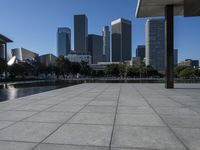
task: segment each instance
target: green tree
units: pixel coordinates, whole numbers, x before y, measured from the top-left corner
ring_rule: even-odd
[[[147,77],[159,76],[159,74],[157,70],[156,70],[151,66],[147,66],[146,69]]]
[[[69,74],[71,71],[71,62],[67,59],[63,57],[65,56],[61,56],[57,58],[56,62],[56,66],[59,70],[59,74],[63,76],[65,79],[65,75]]]
[[[92,70],[88,64],[87,62],[81,61],[80,66],[81,64],[80,74],[87,76],[91,75],[91,70]]]
[[[58,79],[59,79],[60,73],[60,68],[56,65],[53,66],[53,71],[55,74],[57,78]]]
[[[195,68],[195,75],[196,77],[200,77],[200,69],[199,68]]]
[[[189,67],[185,68],[185,69],[181,71],[179,75],[180,75],[180,77],[188,79],[192,77],[195,77],[195,69],[191,67]]]
[[[125,77],[127,72],[127,68],[125,64],[119,64],[118,67],[120,77]]]
[[[120,77],[119,76],[119,69],[118,64],[111,64],[113,65],[108,65],[106,68],[106,74],[110,76]]]
[[[19,62],[21,63],[14,64],[11,66],[9,66],[9,70],[8,68],[10,74],[12,77],[21,76],[24,78],[27,72],[27,67],[23,64],[25,63]]]
[[[174,76],[176,77],[180,77],[180,72],[181,72],[185,69],[189,67],[187,66],[177,66],[174,70]]]
[[[80,73],[81,66],[80,63],[76,62],[71,62],[71,72],[73,75],[77,75],[76,74]]]
[[[127,76],[130,77],[139,77],[140,75],[140,68],[135,66],[129,66],[127,70]]]

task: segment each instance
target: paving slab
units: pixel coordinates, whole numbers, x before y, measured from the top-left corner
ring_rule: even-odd
[[[184,128],[173,128],[173,129],[177,135],[187,146],[190,150],[199,150],[200,148],[200,129]]]
[[[143,115],[139,114],[118,114],[116,120],[116,125],[125,125],[129,126],[127,125],[138,126],[166,126],[163,122],[157,115],[147,114]]]
[[[42,112],[40,113],[39,113],[35,115],[24,120],[25,121],[37,122],[52,123],[63,123],[71,117],[73,117],[71,116],[75,113],[63,112]]]
[[[77,112],[84,106],[82,105],[73,105],[65,104],[61,103],[61,104],[56,105],[46,110],[46,111],[61,112]]]
[[[88,105],[99,106],[116,106],[117,104],[117,102],[115,101],[99,101],[97,100],[92,102]]]
[[[52,132],[58,127],[58,124],[54,124],[40,123],[20,122],[14,125],[9,127],[2,130],[0,130],[0,141],[3,140],[10,141],[14,141],[31,142],[39,142],[44,138],[50,134]]]
[[[0,141],[0,150],[30,150],[37,144],[35,143],[29,143],[25,142],[27,143],[19,142],[12,142]]]
[[[22,106],[21,106],[14,109],[14,110],[29,111],[34,111],[38,112],[46,109],[51,107],[52,106],[54,105],[52,104],[30,104]]]
[[[112,125],[114,121],[114,114],[108,113],[80,113],[78,114],[69,121],[69,123],[87,124],[99,124],[108,125]]]
[[[65,124],[57,131],[45,140],[44,143],[66,144],[78,145],[82,145],[101,146],[109,146],[109,144],[111,136],[112,126],[98,125],[89,125],[71,124]]]
[[[77,146],[73,145],[74,146],[70,145],[63,145],[59,144],[61,145],[53,144],[41,144],[34,149],[35,150],[109,150],[109,148],[107,147],[103,147],[87,146],[80,146],[82,145]]]
[[[159,114],[164,115],[172,115],[181,116],[185,116],[185,115],[189,116],[192,115],[190,116],[198,115],[198,113],[189,108],[181,107],[156,107],[155,109]]]
[[[81,112],[88,113],[115,113],[116,107],[114,106],[88,106],[84,108]]]
[[[119,106],[118,108],[118,112],[116,113],[121,114],[155,114],[155,113],[152,108],[151,108],[148,106],[142,106],[144,107],[137,106],[133,107],[129,106]]]
[[[145,150],[147,149],[142,149],[130,148],[111,148],[111,150]]]
[[[7,111],[5,112],[0,113],[0,120],[7,121],[19,121],[26,118],[31,116],[37,112],[25,111]]]
[[[15,122],[9,121],[0,121],[0,130],[4,128],[9,126],[10,125],[14,123]]]
[[[181,127],[179,128],[183,127],[196,128],[200,128],[200,116],[195,115],[193,116],[188,116],[184,115],[186,116],[169,115],[162,115],[162,117],[169,126],[174,127]]]
[[[147,149],[158,149],[177,150],[185,150],[184,146],[177,139],[174,135],[168,128],[164,127],[140,127],[122,126],[116,126],[115,129],[113,137],[112,146],[115,147],[121,147]]]

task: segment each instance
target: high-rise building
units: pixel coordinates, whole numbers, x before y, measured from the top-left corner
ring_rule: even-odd
[[[178,64],[178,49],[174,49],[174,66],[176,67]]]
[[[121,62],[129,60],[131,60],[132,54],[132,35],[131,31],[132,33],[131,27],[132,29],[132,25],[131,21],[120,18],[116,20],[111,23],[112,25],[112,62]]]
[[[69,28],[63,27],[62,28],[58,28],[57,33],[57,54],[58,58],[60,56],[65,56],[69,54],[71,50],[71,30]]]
[[[160,70],[164,70],[165,68],[165,20],[163,19],[148,19],[146,23],[146,65],[150,65],[151,66],[155,69]]]
[[[138,45],[137,49],[136,50],[136,57],[138,57],[142,60],[140,61],[143,61],[145,57],[145,45]]]
[[[103,29],[102,33],[103,39],[103,54],[105,58],[105,62],[110,62],[110,35],[109,26],[105,26]]]
[[[12,49],[11,52],[12,53],[12,57],[16,56],[16,59],[19,61],[24,61],[29,62],[36,61],[37,60],[39,55],[38,54],[24,48],[14,48],[16,49]]]
[[[4,47],[3,44],[0,44],[0,58],[4,59],[5,57],[4,51]]]
[[[98,62],[102,62],[103,60],[103,37],[99,35],[90,34],[89,36],[88,34],[88,51],[92,56],[92,62],[93,64],[97,64]]]
[[[192,67],[199,67],[199,60],[192,60]]]
[[[74,47],[75,51],[80,52],[78,53],[84,54],[88,52],[87,49],[87,44],[88,28],[88,20],[86,15],[75,15],[74,18]]]

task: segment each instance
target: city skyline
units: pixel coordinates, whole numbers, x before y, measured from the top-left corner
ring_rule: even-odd
[[[132,37],[133,37],[132,41],[133,45],[132,48],[132,52],[133,56],[138,45],[145,45],[145,25],[146,19],[137,19],[134,17],[134,13],[136,6],[136,1],[132,1],[128,0],[126,1],[118,0],[116,6],[109,5],[114,1],[107,2],[107,6],[101,6],[102,2],[98,2],[96,1],[92,2],[86,1],[82,2],[79,0],[74,1],[70,0],[62,1],[62,0],[58,3],[54,0],[50,0],[47,7],[46,2],[34,1],[27,2],[24,0],[19,1],[21,2],[14,2],[10,0],[3,0],[0,11],[0,17],[5,20],[0,24],[1,33],[6,35],[12,39],[15,43],[10,44],[8,48],[10,49],[18,47],[26,47],[29,49],[36,49],[39,54],[51,53],[56,54],[56,39],[55,37],[57,28],[61,26],[67,27],[71,28],[73,36],[74,31],[73,26],[73,19],[74,15],[79,14],[85,14],[88,16],[89,28],[89,34],[96,34],[101,35],[102,27],[106,25],[111,26],[111,21],[121,17],[131,20],[133,24],[132,31],[133,29]],[[199,45],[198,40],[198,36],[200,33],[197,29],[200,24],[200,17],[190,18],[176,17],[175,22],[175,48],[179,49],[179,61],[186,59],[184,58],[200,59],[200,53],[198,49]],[[26,9],[23,10],[16,9],[19,4]],[[7,6],[13,11],[10,12],[6,11]],[[103,8],[101,7],[105,7],[101,13],[98,12]],[[72,36],[72,49],[74,41]],[[45,13],[43,11],[45,7]],[[37,9],[37,12],[33,11]]]

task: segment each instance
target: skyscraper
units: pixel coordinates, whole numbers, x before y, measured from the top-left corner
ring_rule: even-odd
[[[105,56],[105,60],[106,62],[110,62],[110,35],[109,26],[105,26],[103,29],[102,33],[103,39],[103,55]]]
[[[145,57],[145,45],[138,45],[137,49],[136,50],[136,57],[138,57],[142,60],[140,61],[143,61]]]
[[[99,35],[90,34],[89,36],[88,34],[88,50],[89,52],[92,56],[92,62],[93,64],[97,64],[98,62],[102,62],[103,60],[103,37]]]
[[[132,32],[131,28],[132,24],[131,21],[120,18],[116,20],[111,23],[112,25],[112,61],[115,62],[122,62],[127,60],[131,60],[132,52],[131,53],[132,43]]]
[[[79,52],[79,53],[83,54],[87,53],[87,43],[88,27],[88,20],[86,15],[75,15],[74,18],[74,47],[75,51]]]
[[[64,27],[62,28],[58,28],[57,35],[57,55],[58,57],[62,55],[64,56],[68,55],[71,50],[71,30],[68,28]]]
[[[146,65],[150,65],[151,66],[155,69],[160,70],[164,70],[165,68],[165,20],[163,19],[148,19],[146,23]]]

